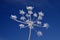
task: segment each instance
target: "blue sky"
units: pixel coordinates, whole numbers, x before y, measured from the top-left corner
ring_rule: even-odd
[[[26,12],[26,8],[24,7],[29,6],[34,6],[34,8],[35,6],[34,11],[38,11],[37,12],[42,10],[43,11],[45,15],[44,18],[45,20],[44,21],[48,23],[49,23],[50,26],[49,29],[45,30],[47,29],[42,29],[43,35],[42,37],[38,37],[34,31],[33,29],[32,31],[31,40],[60,40],[60,0],[0,0],[0,39],[7,40],[27,40],[28,36],[29,29],[28,28],[22,29],[20,30],[18,25],[20,24],[10,19],[10,15],[13,14],[18,15],[20,9],[24,9]]]

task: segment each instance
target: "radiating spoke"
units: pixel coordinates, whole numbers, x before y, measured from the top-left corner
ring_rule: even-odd
[[[38,27],[40,25],[37,24],[35,24],[33,25]]]
[[[19,20],[16,19],[14,20],[20,23],[27,24],[26,22],[23,22]]]
[[[42,25],[35,24],[32,26],[35,26],[39,28],[42,28]]]

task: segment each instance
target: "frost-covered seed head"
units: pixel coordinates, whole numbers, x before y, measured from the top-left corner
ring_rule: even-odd
[[[21,27],[19,28],[24,28],[25,25],[23,24],[18,25]]]
[[[11,19],[17,19],[17,16],[15,15],[11,15]]]
[[[29,6],[25,7],[28,9],[26,10],[31,10],[35,7]]]
[[[20,14],[22,14],[22,15],[26,13],[22,10],[20,10]]]
[[[42,17],[40,16],[38,16],[38,20],[42,20]]]
[[[37,17],[37,14],[35,13],[32,15],[35,17]]]
[[[28,14],[32,14],[33,12],[32,11],[28,11]]]
[[[39,12],[39,16],[44,16],[43,12]]]
[[[43,35],[41,31],[38,31],[37,34],[38,36],[42,36]]]
[[[23,16],[19,19],[24,20],[25,20],[25,17]]]
[[[26,17],[30,17],[32,15],[26,14]]]
[[[48,23],[44,23],[43,27],[48,28],[49,27]]]

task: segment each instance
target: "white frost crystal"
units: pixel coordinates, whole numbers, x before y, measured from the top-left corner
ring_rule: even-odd
[[[37,14],[35,13],[32,15],[35,17],[37,17]]]
[[[43,35],[41,31],[38,31],[37,34],[38,36],[42,36]]]
[[[25,25],[23,24],[18,25],[21,27],[19,28],[24,28]]]
[[[11,15],[11,19],[16,19],[18,17],[15,15]]]
[[[22,10],[20,10],[20,14],[22,14],[22,15],[26,13]]]

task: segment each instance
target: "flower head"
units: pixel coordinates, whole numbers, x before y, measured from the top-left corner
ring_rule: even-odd
[[[17,19],[17,16],[15,15],[11,15],[11,19]]]
[[[37,34],[38,36],[42,36],[43,35],[41,31],[38,31]]]
[[[22,10],[18,10],[20,11],[20,15],[21,13],[22,15],[26,13]]]
[[[43,11],[39,12],[39,16],[44,16],[43,12],[41,12]]]
[[[35,7],[29,6],[25,7],[28,9],[26,10],[31,10]]]
[[[26,25],[23,24],[18,25],[20,26],[20,30],[22,28],[26,28],[24,26]]]
[[[44,23],[43,27],[48,28],[49,27],[48,23]]]
[[[34,13],[33,16],[36,17],[38,16],[37,13]]]

